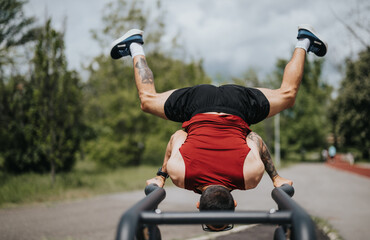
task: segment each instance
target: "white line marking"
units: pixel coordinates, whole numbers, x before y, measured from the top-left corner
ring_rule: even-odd
[[[251,224],[253,225],[249,225],[243,226],[235,227],[231,230],[230,231],[220,232],[210,233],[206,235],[192,238],[186,240],[207,240],[214,239],[221,236],[225,236],[233,233],[237,233],[253,227],[257,226],[257,224]]]

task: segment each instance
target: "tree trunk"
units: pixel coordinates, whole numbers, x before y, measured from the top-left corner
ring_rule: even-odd
[[[56,142],[55,131],[53,127],[51,127],[50,132],[51,130],[51,135],[50,150],[51,150],[49,155],[51,167],[51,182],[53,187],[55,182],[56,169],[56,165],[55,160],[56,156],[55,151]],[[53,114],[53,111],[52,112]]]
[[[51,183],[53,187],[55,183],[55,162],[54,158],[52,158],[51,163]]]

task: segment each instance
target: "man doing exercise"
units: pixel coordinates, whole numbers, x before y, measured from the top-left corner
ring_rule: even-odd
[[[265,170],[269,174],[274,186],[278,187],[285,183],[292,185],[292,181],[279,176],[275,168],[268,150],[261,137],[251,131],[250,126],[293,106],[303,74],[304,65],[307,52],[311,52],[321,57],[325,55],[327,50],[327,45],[318,35],[311,26],[302,25],[298,27],[297,43],[291,59],[285,68],[281,86],[277,89],[255,88],[248,88],[236,85],[225,85],[218,87],[211,85],[200,85],[159,93],[155,90],[153,74],[147,64],[143,48],[142,30],[133,29],[112,43],[111,56],[114,60],[131,54],[133,61],[136,84],[143,111],[172,121],[181,122],[184,129],[176,132],[172,135],[167,147],[162,168],[158,169],[157,177],[147,180],[147,184],[155,183],[162,188],[168,175],[175,185],[201,194],[201,198],[197,205],[200,210],[234,210],[236,205],[230,192],[235,189],[245,190],[255,188],[260,181]],[[212,230],[224,230],[228,225],[221,226],[207,226]]]

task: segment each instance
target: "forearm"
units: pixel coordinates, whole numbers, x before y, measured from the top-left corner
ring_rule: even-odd
[[[267,172],[271,179],[272,180],[274,180],[278,175],[277,171],[275,167],[269,151],[266,145],[262,139],[261,138],[262,146],[260,153],[260,156],[263,163],[265,167],[265,171]]]
[[[248,133],[248,138],[252,140],[257,146],[261,160],[263,163],[265,167],[265,171],[267,172],[271,179],[272,180],[274,180],[278,175],[277,171],[272,160],[271,155],[269,151],[267,146],[262,139],[257,133],[253,132],[252,131],[249,135]]]

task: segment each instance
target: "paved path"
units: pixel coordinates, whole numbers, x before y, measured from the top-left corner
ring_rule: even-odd
[[[134,192],[101,196],[89,199],[63,203],[48,204],[40,206],[31,206],[0,210],[0,240],[24,239],[77,240],[114,239],[116,226],[119,218],[123,212],[144,196],[143,190]],[[293,179],[296,192],[294,199],[311,214],[328,220],[339,232],[346,239],[367,240],[370,223],[370,178],[365,177],[334,169],[323,164],[299,164],[280,171],[281,176]],[[234,196],[238,203],[237,210],[268,210],[277,206],[270,197],[272,185],[266,174],[257,189],[249,191],[234,191]],[[160,206],[162,211],[196,211],[195,204],[199,196],[189,191],[185,191],[177,188],[167,188],[167,197]],[[191,226],[161,226],[163,240],[172,239],[185,239],[205,234],[198,225]]]

